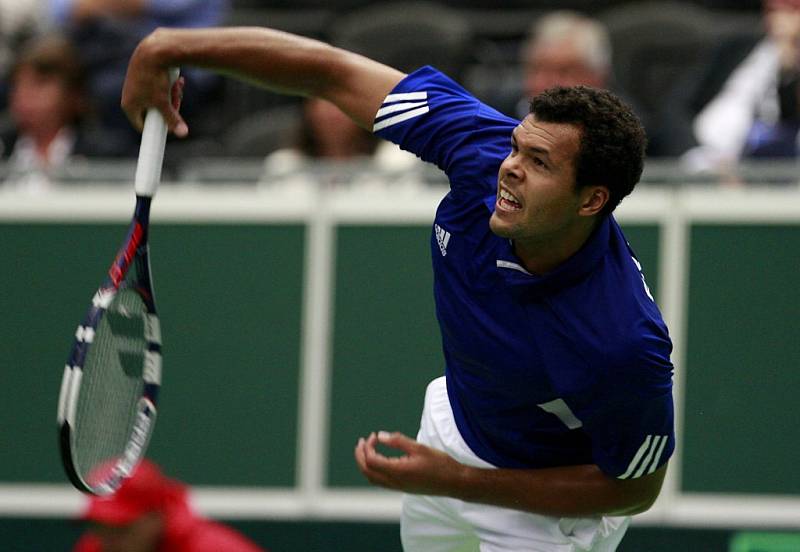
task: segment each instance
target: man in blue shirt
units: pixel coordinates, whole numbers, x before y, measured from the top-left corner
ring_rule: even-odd
[[[531,113],[521,122],[506,117],[480,102],[447,77],[429,67],[407,75],[363,57],[307,39],[263,29],[159,30],[141,43],[130,61],[122,105],[135,127],[141,128],[146,108],[156,106],[178,137],[189,132],[170,97],[165,67],[198,64],[255,81],[280,91],[326,98],[351,116],[355,121],[440,167],[450,177],[451,189],[438,208],[431,238],[435,299],[446,364],[445,375],[429,385],[418,439],[381,431],[359,440],[354,452],[358,466],[372,483],[405,492],[401,533],[405,550],[457,550],[473,545],[484,551],[614,551],[628,525],[628,516],[648,509],[657,498],[674,445],[669,336],[635,259],[611,212],[636,184],[642,171],[645,139],[641,125],[626,106],[608,92],[582,87],[552,89],[534,98]],[[399,449],[404,455],[389,458],[377,450],[378,444]],[[179,96],[181,83],[171,93]]]

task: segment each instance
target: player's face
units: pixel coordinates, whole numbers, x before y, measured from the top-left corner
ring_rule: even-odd
[[[495,234],[521,242],[527,241],[542,242],[546,240],[557,240],[565,235],[580,219],[579,212],[584,201],[583,195],[576,190],[575,181],[576,172],[575,163],[579,151],[581,132],[576,125],[539,122],[530,114],[514,129],[511,139],[511,152],[500,166],[495,210],[490,220],[490,227]]]

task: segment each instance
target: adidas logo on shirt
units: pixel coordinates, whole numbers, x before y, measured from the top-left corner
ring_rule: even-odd
[[[427,100],[427,91],[413,92],[389,94],[385,99],[381,107],[376,114],[373,129],[373,133],[396,124],[416,117],[428,112],[429,108]]]
[[[442,256],[446,256],[447,252],[447,246],[450,239],[450,233],[445,230],[437,224],[435,224],[434,229],[436,237]]]

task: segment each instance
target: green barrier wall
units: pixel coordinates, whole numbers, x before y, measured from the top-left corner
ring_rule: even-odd
[[[301,321],[305,228],[301,224],[155,224],[152,251],[156,292],[163,322],[165,361],[161,411],[150,453],[172,474],[200,486],[283,487],[295,485]],[[706,493],[800,494],[800,478],[794,464],[800,453],[800,441],[792,424],[800,388],[800,342],[795,335],[800,306],[797,278],[800,273],[800,227],[788,225],[695,224],[690,234],[683,444],[680,457],[683,491]],[[440,344],[432,306],[428,224],[392,226],[343,225],[337,228],[331,321],[329,430],[324,477],[332,488],[367,485],[353,465],[352,448],[358,436],[380,428],[416,433],[425,385],[442,372]],[[4,361],[0,397],[0,483],[38,482],[65,483],[56,448],[55,403],[71,336],[120,241],[125,226],[116,224],[0,223],[0,244],[6,261],[0,273],[0,356]],[[658,298],[660,228],[656,224],[625,225],[626,234],[642,262],[649,285]]]
[[[343,226],[337,232],[335,315],[333,330],[333,370],[330,448],[328,470],[328,482],[334,486],[368,485],[365,478],[357,471],[352,452],[358,438],[376,430],[402,431],[410,436],[416,436],[426,386],[429,381],[442,374],[444,370],[439,335],[434,313],[428,227],[393,226],[376,228],[371,227]]]
[[[255,485],[293,485],[294,479],[304,228],[297,226],[239,225],[154,225],[151,231],[151,259],[164,343],[164,370],[158,422],[149,453],[171,473],[196,484]],[[124,226],[79,224],[0,225],[0,246],[8,262],[0,274],[0,312],[5,313],[0,322],[0,355],[4,360],[3,383],[0,387],[1,479],[7,482],[65,482],[56,447],[56,400],[71,338],[124,235]]]
[[[689,283],[684,444],[682,476],[684,489],[697,492],[800,494],[800,481],[796,460],[800,457],[800,435],[796,423],[800,393],[800,340],[797,335],[800,318],[800,228],[795,226],[769,226],[695,225],[691,233],[691,272]]]

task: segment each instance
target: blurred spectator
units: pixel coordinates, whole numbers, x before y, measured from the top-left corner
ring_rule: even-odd
[[[303,123],[301,128],[298,151],[309,157],[336,160],[345,160],[360,156],[367,157],[374,155],[380,140],[377,136],[355,125],[350,118],[330,102],[317,98],[309,98],[304,102]]]
[[[524,73],[523,89],[526,99],[520,113],[527,115],[529,111],[529,99],[549,88],[559,85],[564,86],[585,85],[601,88],[606,87],[611,73],[611,44],[606,30],[601,23],[589,17],[570,11],[556,11],[543,16],[535,22],[522,49],[522,61]]]
[[[52,176],[72,158],[87,155],[110,156],[114,149],[114,143],[91,125],[89,117],[89,102],[85,92],[84,72],[73,46],[64,36],[51,34],[33,38],[25,45],[15,61],[10,74],[9,111],[11,127],[0,132],[0,158],[7,158],[8,174],[6,185],[34,191],[48,187]]]
[[[43,5],[43,0],[0,0],[0,96],[4,99],[0,100],[0,106],[4,106],[7,89],[7,77],[17,49],[28,39],[44,30]]]
[[[0,0],[0,126],[8,125],[8,116],[6,112],[8,98],[9,78],[10,69],[19,49],[27,40],[43,31],[45,27],[43,0]]]
[[[596,19],[573,11],[559,10],[544,15],[535,21],[522,48],[521,57],[523,72],[523,97],[516,108],[516,115],[521,119],[529,113],[529,100],[550,87],[583,85],[610,89],[632,106],[639,117],[643,117],[642,111],[629,96],[614,83],[612,77],[612,48],[608,31],[604,25]],[[644,127],[648,129],[648,121],[643,120]]]
[[[304,101],[302,114],[294,146],[278,150],[267,156],[265,163],[265,179],[274,182],[277,175],[284,175],[278,179],[288,185],[312,184],[302,173],[309,168],[309,162],[341,163],[342,167],[362,161],[384,172],[405,172],[404,179],[419,182],[419,175],[413,169],[421,169],[422,163],[413,154],[404,151],[394,144],[381,140],[371,132],[358,126],[345,114],[330,102],[317,98],[309,98]],[[371,180],[377,184],[379,176],[375,174],[365,175],[361,178],[345,170],[340,172],[333,170],[328,172],[329,184],[366,184]]]
[[[70,35],[77,45],[82,59],[87,69],[89,92],[96,103],[103,124],[126,139],[127,154],[134,155],[138,152],[139,137],[131,128],[118,105],[128,61],[137,43],[157,27],[206,27],[221,24],[227,15],[231,0],[48,0],[51,16],[57,25]],[[220,77],[211,73],[194,69],[183,74],[187,81],[182,109],[188,117],[205,108],[204,102],[220,82]]]
[[[73,548],[74,552],[260,552],[262,548],[226,526],[203,518],[194,513],[189,506],[187,488],[178,481],[168,478],[151,462],[145,460],[138,467],[131,478],[125,481],[119,490],[109,497],[90,497],[81,518],[89,524],[86,533]]]
[[[693,122],[694,138],[697,144],[682,156],[686,167],[693,172],[709,172],[724,175],[732,171],[739,160],[746,158],[765,158],[796,157],[798,150],[798,131],[800,127],[800,0],[765,0],[764,5],[764,18],[767,34],[732,72],[717,95],[701,110]]]

